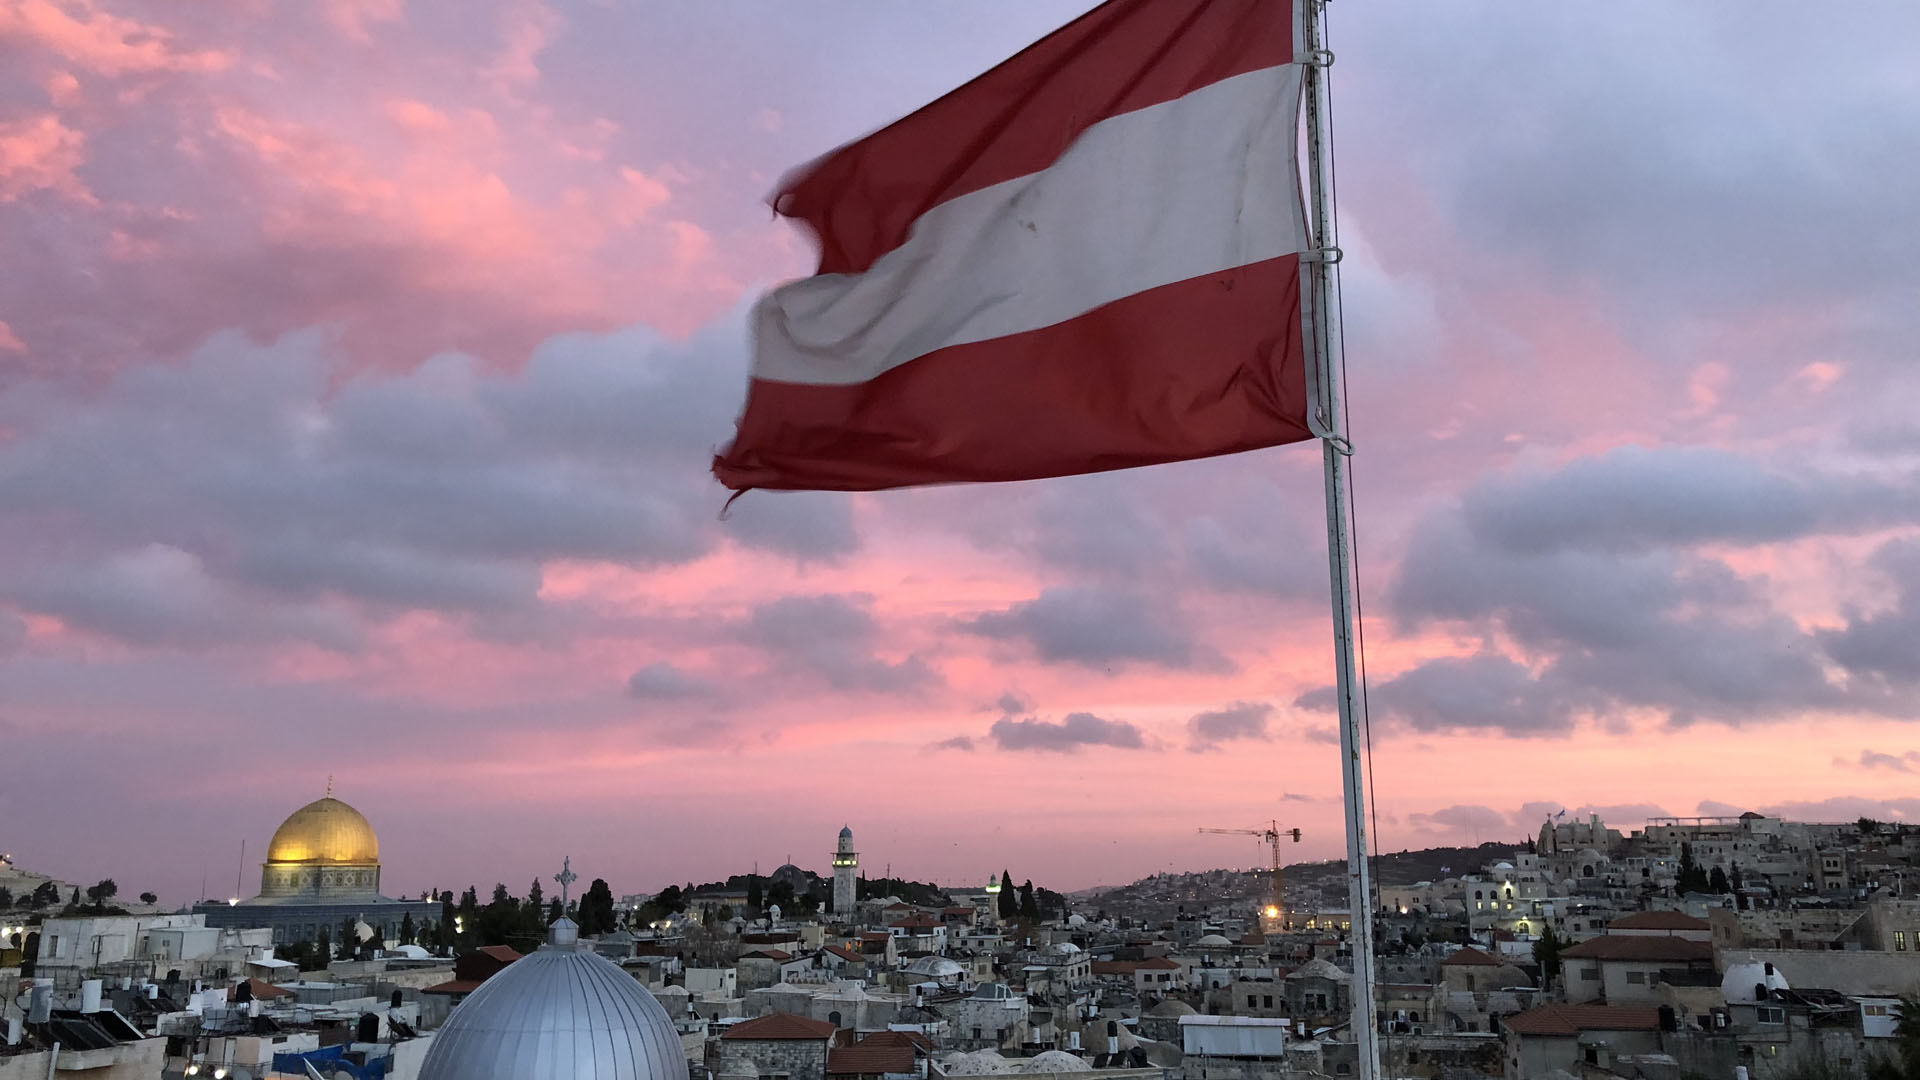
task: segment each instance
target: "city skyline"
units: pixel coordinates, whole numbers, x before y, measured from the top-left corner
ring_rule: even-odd
[[[1194,831],[1274,820],[1305,829],[1300,859],[1339,855],[1340,817],[1317,451],[1295,447],[1101,477],[857,496],[748,494],[725,519],[705,461],[728,434],[746,372],[743,310],[765,286],[810,269],[808,245],[759,202],[781,172],[934,98],[1089,5],[1038,0],[981,20],[971,4],[655,11],[606,3],[336,1],[292,15],[240,0],[201,5],[7,2],[0,142],[0,237],[43,253],[44,274],[0,276],[0,841],[26,868],[180,898],[257,874],[269,829],[334,777],[380,831],[392,895],[541,876],[557,852],[626,892],[794,861],[819,871],[843,823],[858,835],[865,869],[954,885],[1006,869],[1062,892],[1168,870],[1261,865],[1263,849]],[[1333,13],[1358,514],[1375,724],[1376,850],[1520,837],[1561,806],[1632,827],[1635,815],[1759,811],[1812,820],[1918,820],[1920,478],[1914,241],[1920,127],[1895,12],[1826,12],[1818,23],[1641,5],[1600,12],[1398,3]]]

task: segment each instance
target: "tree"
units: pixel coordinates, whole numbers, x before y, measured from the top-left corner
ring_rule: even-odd
[[[78,886],[74,886],[69,901],[69,907],[77,910],[81,904],[80,898],[82,892]]]
[[[106,901],[117,894],[117,884],[111,878],[100,881],[86,890],[88,899],[95,911],[103,911],[106,905]]]
[[[320,967],[324,968],[327,962],[332,956],[331,938],[329,929],[325,926],[320,926],[313,950]]]
[[[746,903],[749,917],[757,914],[762,908],[764,897],[760,876],[752,875],[749,879],[747,890],[747,899]]]
[[[603,879],[594,878],[581,902],[580,933],[589,936],[611,933],[615,926],[614,899],[607,882]]]
[[[1694,861],[1691,843],[1682,843],[1681,862],[1675,886],[1676,893],[1703,892],[1709,891],[1709,881],[1707,872]]]
[[[1719,894],[1732,893],[1732,886],[1724,870],[1718,866],[1714,866],[1711,871],[1709,882],[1709,891]]]
[[[1019,913],[1021,917],[1029,920],[1038,921],[1039,913],[1032,882],[1028,878],[1019,889]]]
[[[14,898],[10,889],[4,886],[0,886],[0,907],[5,907],[12,906],[14,902]]]
[[[399,929],[399,935],[398,944],[409,945],[414,943],[417,932],[411,913],[406,911],[403,916]]]
[[[1920,1077],[1920,998],[1902,997],[1896,1008],[1897,1018],[1891,1056],[1869,1061],[1866,1072],[1867,1080],[1913,1080]]]
[[[146,891],[139,894],[139,899],[143,904],[152,905],[156,904],[158,900],[158,895],[150,891]]]
[[[350,960],[355,957],[359,944],[354,924],[355,920],[351,917],[345,917],[342,922],[337,955],[337,959]]]
[[[1881,830],[1883,824],[1874,819],[1863,816],[1857,821],[1857,830],[1864,836],[1872,836],[1878,834]]]
[[[51,906],[58,901],[59,891],[57,886],[51,881],[46,881],[37,886],[32,895],[32,907],[39,908]]]
[[[547,926],[565,916],[561,898],[557,896],[550,899],[545,918]]]
[[[1534,944],[1533,953],[1535,961],[1540,966],[1543,986],[1559,975],[1562,966],[1560,956],[1563,945],[1552,926],[1548,924]]]
[[[998,899],[998,915],[1003,919],[1014,919],[1018,914],[1018,895],[1011,885],[1010,870],[1003,870],[1000,880],[1001,888]]]

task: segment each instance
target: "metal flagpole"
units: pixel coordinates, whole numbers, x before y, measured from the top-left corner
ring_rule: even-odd
[[[1353,451],[1347,438],[1343,399],[1344,359],[1340,322],[1337,235],[1327,75],[1334,58],[1326,46],[1324,0],[1296,0],[1304,5],[1306,54],[1304,97],[1309,163],[1310,212],[1314,251],[1308,256],[1313,275],[1305,319],[1319,390],[1316,430],[1323,442],[1328,536],[1348,868],[1351,949],[1353,962],[1351,1027],[1356,1043],[1359,1080],[1380,1080],[1382,1073],[1375,1022],[1373,912],[1365,811],[1365,768],[1361,727],[1363,718],[1356,638],[1357,587],[1347,458]]]

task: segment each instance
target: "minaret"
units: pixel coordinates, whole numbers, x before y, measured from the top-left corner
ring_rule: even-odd
[[[839,834],[837,848],[832,861],[834,882],[833,886],[832,909],[834,914],[844,920],[851,918],[856,908],[856,890],[855,883],[858,857],[853,845],[853,839],[850,827],[843,827]]]
[[[987,898],[984,925],[991,927],[995,927],[999,925],[1000,916],[999,911],[999,899],[1003,886],[997,873],[990,876],[990,880],[986,887]]]

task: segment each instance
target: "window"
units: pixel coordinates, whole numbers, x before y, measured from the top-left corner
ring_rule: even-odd
[[[1352,1066],[1348,1063],[1343,1062],[1336,1064],[1335,1069],[1336,1074],[1341,1075],[1349,1075],[1352,1070]]]
[[[1630,971],[1626,973],[1626,983],[1636,985],[1644,985],[1646,982],[1646,973],[1641,971]]]
[[[1263,1007],[1269,1009],[1274,1008],[1274,1001],[1272,995],[1265,995],[1263,998]]]
[[[1772,1006],[1761,1006],[1756,1009],[1758,1023],[1763,1024],[1781,1025],[1786,1023],[1786,1014],[1784,1008]]]
[[[1586,982],[1596,982],[1600,980],[1600,972],[1598,967],[1590,966],[1581,968],[1580,977],[1581,981]]]
[[[1896,951],[1906,951],[1907,947],[1907,936],[1905,931],[1894,931],[1894,946]]]
[[[1257,1007],[1257,1000],[1256,995],[1248,994],[1246,1005],[1250,1009]]]
[[[1883,1017],[1888,1014],[1887,1007],[1883,1005],[1866,1005],[1863,1007],[1864,1015],[1872,1017]]]
[[[972,1030],[972,1034],[973,1038],[978,1039],[982,1037],[982,1029],[978,1027],[974,1027]]]

